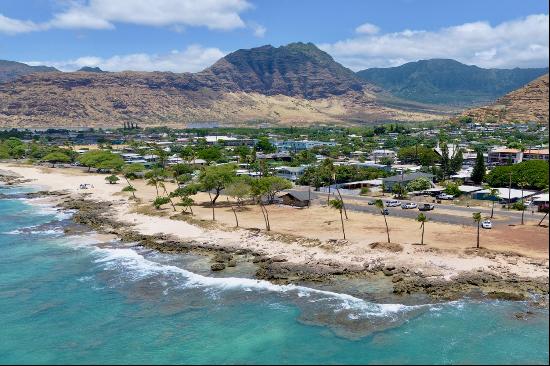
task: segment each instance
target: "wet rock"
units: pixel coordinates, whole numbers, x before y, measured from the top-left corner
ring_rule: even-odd
[[[215,262],[222,263],[232,260],[232,255],[231,255],[227,253],[217,253],[214,257],[213,259]]]
[[[270,258],[270,262],[274,263],[277,262],[287,262],[287,258],[285,256],[281,255],[277,255]]]
[[[228,267],[236,267],[237,264],[235,260],[229,260],[227,264]]]
[[[220,271],[225,269],[226,267],[224,263],[215,263],[211,265],[211,270],[214,271]]]
[[[512,293],[500,291],[492,291],[494,292],[490,292],[487,294],[489,298],[494,299],[503,300],[520,301],[525,300],[525,296],[522,294],[516,293]]]

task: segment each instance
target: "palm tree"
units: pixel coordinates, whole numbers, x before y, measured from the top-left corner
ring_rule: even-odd
[[[492,203],[491,214],[490,218],[492,219],[494,215],[494,208],[496,200],[498,200],[500,196],[500,192],[499,190],[495,188],[491,188],[487,186],[485,188],[489,190],[489,195],[492,199]]]
[[[518,185],[521,189],[521,200],[522,210],[521,221],[521,225],[524,225],[524,215],[525,211],[524,196],[524,188],[528,186],[528,182],[524,181],[522,181],[518,183]]]
[[[382,200],[381,199],[377,199],[374,203],[376,207],[380,209],[382,215],[383,215],[385,223],[387,234],[387,238],[389,244],[390,242],[390,240],[389,229],[385,213],[384,212],[384,204]]]
[[[480,225],[482,218],[480,211],[472,214],[474,222],[478,223],[477,224],[477,246],[475,247],[479,248],[480,240]]]
[[[342,200],[340,199],[334,199],[329,202],[330,207],[337,209],[340,213],[342,229],[343,233],[343,238],[346,239],[344,224],[343,215],[343,209],[344,205]]]
[[[421,245],[425,244],[424,243],[424,234],[425,224],[428,220],[424,213],[419,213],[416,219],[417,221],[421,223],[422,234],[421,239]]]

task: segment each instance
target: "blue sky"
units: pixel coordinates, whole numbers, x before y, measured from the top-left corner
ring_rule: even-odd
[[[355,70],[371,67],[388,67],[419,59],[447,57],[484,67],[539,67],[548,65],[548,2],[539,0],[479,0],[475,1],[395,0],[391,1],[367,0],[330,1],[326,0],[154,0],[0,0],[0,58],[55,66],[64,70],[71,70],[84,66],[97,66],[114,71],[124,70],[199,71],[224,55],[237,49],[270,44],[277,46],[297,41],[312,42],[331,54],[336,60]]]

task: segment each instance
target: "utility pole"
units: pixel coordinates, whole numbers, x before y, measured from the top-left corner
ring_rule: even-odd
[[[512,195],[512,173],[510,170],[510,180],[508,184],[508,211],[510,208],[510,199]]]

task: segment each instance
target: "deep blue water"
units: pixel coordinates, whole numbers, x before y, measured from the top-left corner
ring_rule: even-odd
[[[102,243],[91,235],[67,236],[62,233],[70,215],[24,200],[0,200],[0,363],[310,363],[428,363],[548,364],[548,309],[533,309],[526,303],[467,300],[445,304],[409,306],[394,304],[381,305],[345,295],[294,286],[277,286],[243,277],[216,278],[201,270],[201,259],[196,257],[170,256],[123,246],[120,242]],[[529,319],[519,320],[514,317],[515,312],[528,310],[535,312]],[[14,193],[18,189],[2,189],[3,193]]]

